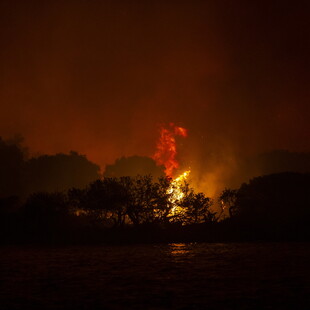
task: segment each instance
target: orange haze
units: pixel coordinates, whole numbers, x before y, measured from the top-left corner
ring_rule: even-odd
[[[225,185],[230,177],[235,174],[238,158],[275,149],[287,149],[293,151],[310,151],[310,79],[310,23],[308,1],[289,2],[285,1],[182,1],[98,1],[70,0],[66,1],[0,0],[0,105],[0,137],[9,138],[16,134],[23,136],[31,154],[78,151],[104,168],[106,164],[112,164],[118,157],[137,155],[152,157],[155,151],[157,160],[166,162],[166,173],[171,176],[176,168],[174,150],[162,160],[157,146],[157,124],[172,122],[188,129],[191,135],[183,140],[186,131],[167,126],[167,138],[178,139],[178,157],[182,172],[191,167],[191,177],[202,187],[208,187],[213,192]]]

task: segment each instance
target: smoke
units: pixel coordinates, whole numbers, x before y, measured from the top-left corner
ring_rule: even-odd
[[[309,66],[310,42],[308,10],[302,2],[292,5],[273,1],[266,3],[255,1],[170,1],[166,2],[120,1],[43,1],[0,1],[2,47],[0,51],[1,70],[0,77],[0,100],[3,106],[0,117],[0,135],[6,138],[18,133],[22,134],[31,154],[52,154],[77,150],[103,169],[118,158],[136,155],[152,157],[156,150],[157,124],[172,122],[189,130],[188,139],[178,139],[180,170],[190,167],[197,187],[215,194],[222,185],[233,186],[247,177],[247,172],[239,168],[245,158],[276,149],[285,149],[295,152],[309,152]]]

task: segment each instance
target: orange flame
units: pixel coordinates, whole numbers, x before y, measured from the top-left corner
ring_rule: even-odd
[[[160,129],[160,136],[159,140],[157,144],[157,149],[153,157],[157,164],[165,166],[165,174],[172,179],[173,171],[179,167],[179,163],[176,159],[177,152],[176,143],[176,136],[187,137],[187,129],[181,127],[175,126],[175,123],[171,123],[166,127],[162,126]]]

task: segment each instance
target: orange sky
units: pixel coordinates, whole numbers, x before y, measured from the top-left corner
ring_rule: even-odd
[[[275,149],[288,149],[292,151],[310,151],[309,106],[310,93],[309,80],[310,30],[308,1],[299,1],[292,6],[279,1],[104,1],[10,1],[0,1],[1,66],[0,71],[0,135],[6,138],[18,133],[25,137],[25,143],[33,154],[78,151],[103,167],[120,156],[139,155],[152,155],[155,150],[159,123],[172,122],[189,130],[189,137],[180,144],[180,154],[184,162],[194,165],[206,154],[212,153],[221,158],[226,157],[226,161],[241,153],[252,153]]]

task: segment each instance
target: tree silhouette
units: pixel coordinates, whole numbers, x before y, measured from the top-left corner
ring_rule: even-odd
[[[163,222],[168,219],[169,210],[171,209],[171,203],[168,198],[167,190],[169,186],[169,181],[165,178],[160,178],[158,182],[154,182],[152,176],[148,175],[146,176],[126,177],[120,179],[127,192],[127,215],[134,225],[146,224]]]
[[[118,177],[129,176],[134,177],[138,175],[152,175],[154,179],[164,176],[164,166],[158,166],[152,158],[144,156],[131,156],[129,157],[122,157],[116,160],[114,164],[106,166],[104,174],[104,177]]]
[[[310,217],[310,198],[309,194],[310,184],[310,174],[286,172],[258,177],[253,179],[248,183],[241,186],[238,192],[236,203],[238,211],[235,217],[240,221],[248,224],[259,231],[263,231],[267,233],[289,234],[293,235],[299,231],[303,230],[307,234],[309,230],[307,222]]]
[[[21,176],[24,163],[24,155],[22,150],[19,145],[13,143],[13,141],[4,141],[0,136],[0,197],[8,197],[14,195],[19,195],[22,189]]]
[[[125,207],[125,201],[127,198],[126,193],[121,183],[115,178],[104,178],[106,179],[96,181],[89,184],[89,186],[84,189],[77,189],[73,188],[68,191],[69,200],[74,207],[76,212],[82,211],[86,215],[91,217],[98,222],[107,223],[113,223],[113,226],[122,226],[125,221],[126,212]]]
[[[209,211],[213,201],[202,193],[196,193],[187,185],[182,188],[185,197],[179,201],[171,199],[173,194],[167,189],[171,189],[171,180],[167,178],[159,178],[158,181],[154,181],[151,175],[144,176],[113,178],[106,178],[94,182],[84,189],[72,189],[68,191],[69,200],[76,213],[83,213],[102,223],[107,223],[112,220],[115,226],[122,226],[126,223],[135,225],[136,226],[148,224],[167,224],[173,222],[182,222],[183,224],[207,222],[215,220],[215,214]],[[175,206],[183,211],[174,215],[172,211]]]
[[[225,188],[221,193],[218,199],[222,209],[222,212],[225,212],[226,209],[228,209],[229,215],[231,217],[235,216],[237,211],[238,211],[236,204],[237,200],[238,190],[236,190]]]
[[[198,192],[200,193],[195,193],[193,189],[189,187],[189,183],[185,183],[182,189],[184,196],[181,200],[176,203],[185,211],[181,217],[181,221],[185,224],[195,224],[211,222],[215,221],[215,213],[210,211],[210,207],[212,206],[213,202],[211,198],[205,196],[204,193]]]
[[[78,188],[82,188],[99,177],[99,166],[87,160],[86,157],[75,152],[70,152],[70,154],[43,155],[35,158],[32,158],[25,163],[24,176],[23,180],[24,186],[24,195],[28,195],[34,192],[43,191],[49,192],[67,190],[72,187]]]

